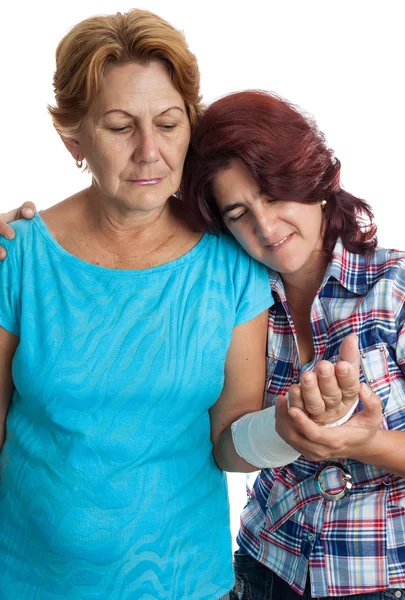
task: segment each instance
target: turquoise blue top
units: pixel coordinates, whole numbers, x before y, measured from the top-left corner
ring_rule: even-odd
[[[86,263],[67,253],[50,234],[39,214],[30,222],[15,222],[16,239],[5,243],[9,256],[0,266],[0,326],[21,338],[13,362],[14,392],[7,419],[6,440],[0,455],[0,597],[23,600],[216,600],[233,586],[226,478],[214,462],[210,437],[209,411],[223,388],[225,359],[234,326],[251,319],[273,304],[266,269],[252,260],[230,237],[205,235],[190,252],[176,260],[149,270],[113,270]]]

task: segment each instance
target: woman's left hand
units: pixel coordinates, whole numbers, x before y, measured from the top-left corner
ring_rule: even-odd
[[[360,389],[359,369],[360,363],[360,356],[358,346],[358,337],[352,333],[344,339],[339,349],[339,359],[336,365],[324,360],[320,361],[313,371],[307,371],[302,374],[299,385],[295,384],[290,387],[288,395],[290,408],[294,407],[299,408],[307,414],[316,423],[323,425],[332,425],[347,415],[357,402]]]
[[[365,384],[361,384],[359,396],[364,408],[343,425],[336,428],[326,428],[316,423],[299,408],[288,408],[287,398],[281,396],[277,396],[276,411],[276,431],[284,440],[309,460],[314,461],[330,460],[340,458],[355,458],[360,448],[364,449],[372,447],[374,438],[378,434],[382,420],[382,406],[380,398],[369,389]]]

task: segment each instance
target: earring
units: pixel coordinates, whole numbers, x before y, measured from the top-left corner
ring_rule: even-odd
[[[81,169],[83,165],[83,160],[80,160],[76,159],[76,164],[77,168]]]
[[[327,202],[328,201],[325,200],[321,201],[320,205],[322,210],[324,210],[327,204]]]

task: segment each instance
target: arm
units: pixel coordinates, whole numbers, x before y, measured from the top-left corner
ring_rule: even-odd
[[[292,462],[299,457],[301,448],[297,439],[284,441],[278,434],[276,430],[274,406],[261,410],[264,381],[264,350],[260,351],[264,345],[261,321],[261,316],[242,326],[235,327],[231,345],[227,355],[225,384],[220,397],[211,411],[211,424],[214,453],[218,466],[224,470],[246,472],[253,471],[259,468],[281,466]],[[297,406],[323,425],[333,423],[346,416],[349,408],[355,406],[358,396],[358,362],[359,356],[356,337],[349,336],[341,348],[341,359],[346,358],[349,362],[335,374],[333,366],[323,361],[330,369],[331,373],[320,382],[306,390],[306,386],[295,386],[300,392],[291,401],[292,406]],[[316,405],[316,411],[311,410]]]
[[[367,464],[372,464],[400,477],[405,477],[405,431],[380,430],[382,416],[381,403],[378,397],[374,394],[363,384],[360,397],[365,409],[358,413],[349,421],[337,430],[328,430],[319,426],[308,418],[303,412],[295,408],[289,410],[284,398],[279,397],[277,405],[277,430],[280,436],[292,445],[300,450],[307,459],[315,461],[351,458]]]
[[[13,386],[11,371],[11,364],[18,344],[19,338],[0,327],[0,452],[3,445],[5,437],[5,425],[8,409],[11,401]]]
[[[0,236],[4,237],[7,239],[14,239],[15,233],[13,229],[7,225],[7,223],[24,218],[30,219],[34,216],[36,209],[35,205],[31,202],[25,202],[22,206],[17,209],[12,210],[6,213],[0,214]],[[3,260],[6,256],[6,252],[4,248],[0,245],[0,260]]]
[[[232,441],[231,424],[245,414],[258,411],[262,408],[266,365],[265,361],[268,312],[266,311],[257,317],[246,323],[234,327],[231,343],[226,357],[224,386],[220,396],[210,411],[211,423],[211,435],[214,457],[219,467],[224,470],[230,471],[249,472],[257,470],[257,467],[248,463],[237,454]]]
[[[365,395],[368,389],[363,384],[360,396],[365,409],[356,415],[346,424],[335,431],[317,427],[298,407],[288,411],[286,400],[280,397],[278,403],[277,431],[285,441],[299,449],[306,458],[317,461],[338,458],[350,458],[368,464],[372,464],[398,476],[405,477],[405,397],[397,398],[391,416],[395,415],[396,430],[381,429],[381,403],[378,397],[369,391],[369,396]],[[387,297],[392,303],[390,309],[395,318],[397,335],[395,350],[395,361],[405,379],[405,269],[401,265],[397,271],[392,291]],[[399,423],[402,430],[397,429]]]

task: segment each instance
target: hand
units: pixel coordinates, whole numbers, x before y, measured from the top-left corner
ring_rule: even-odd
[[[357,401],[360,389],[359,369],[360,363],[360,356],[358,346],[358,337],[352,333],[344,339],[339,349],[339,359],[335,366],[328,361],[322,360],[316,366],[314,371],[307,371],[301,376],[300,385],[296,384],[290,387],[288,395],[290,408],[295,407],[301,409],[316,423],[324,425],[335,423],[347,414]]]
[[[7,224],[13,221],[23,218],[29,219],[33,217],[36,211],[35,205],[31,202],[25,202],[22,206],[17,209],[12,210],[6,213],[0,214],[0,235],[8,239],[13,239],[15,235],[14,230],[10,227]],[[0,245],[0,260],[3,260],[6,256],[6,252],[4,248]]]
[[[365,409],[356,414],[345,424],[337,428],[326,428],[317,424],[312,420],[299,408],[288,408],[287,399],[282,396],[277,396],[276,409],[276,431],[284,440],[309,460],[316,461],[351,458],[356,459],[356,455],[367,454],[366,447],[371,449],[375,438],[379,433],[382,420],[382,406],[380,398],[369,389],[365,384],[361,384],[359,395]]]

